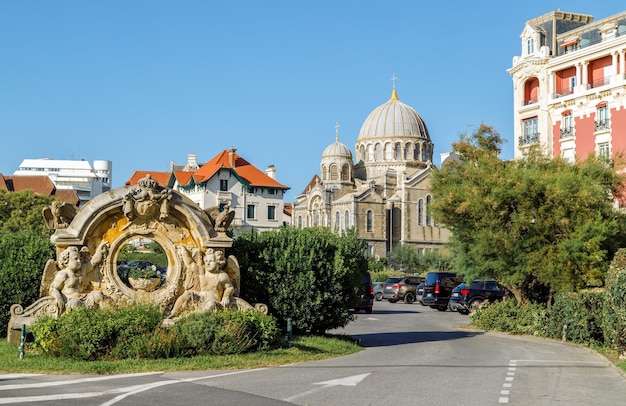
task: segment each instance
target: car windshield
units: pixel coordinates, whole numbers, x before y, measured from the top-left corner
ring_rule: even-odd
[[[396,277],[394,278],[388,278],[386,282],[384,283],[388,284],[392,284],[400,282],[402,279],[403,278]]]

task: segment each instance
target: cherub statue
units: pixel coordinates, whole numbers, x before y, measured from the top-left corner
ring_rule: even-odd
[[[71,246],[62,251],[58,259],[56,265],[53,260],[49,260],[44,271],[44,283],[42,283],[42,290],[45,286],[45,279],[49,277],[50,272],[56,270],[58,265],[59,270],[56,271],[48,289],[48,294],[55,299],[59,308],[59,313],[85,305],[91,307],[103,302],[106,298],[102,292],[97,290],[91,290],[91,286],[86,283],[93,279],[92,273],[96,267],[98,267],[108,253],[108,243],[105,242],[99,246],[96,253],[89,261],[87,248],[80,249],[75,246]]]
[[[76,207],[70,203],[58,201],[54,201],[51,205],[42,209],[42,213],[46,225],[48,229],[60,229],[67,228],[77,213]]]
[[[199,270],[199,291],[187,290],[177,299],[168,318],[171,319],[179,315],[185,310],[192,311],[217,311],[230,308],[235,302],[235,295],[236,289],[229,275],[225,270],[227,264],[222,251],[216,251],[209,247],[203,257],[203,265]],[[236,282],[238,287],[238,279]]]

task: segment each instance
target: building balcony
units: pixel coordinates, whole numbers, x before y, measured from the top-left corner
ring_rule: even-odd
[[[537,143],[539,140],[539,133],[531,133],[529,134],[525,134],[521,136],[519,136],[518,141],[518,145],[521,146],[525,146],[530,144]]]
[[[605,78],[596,79],[592,80],[588,85],[589,90],[590,89],[608,85],[611,84],[611,78],[609,77],[603,77]]]
[[[231,203],[233,198],[232,193],[227,191],[217,191],[217,200],[221,202]]]
[[[528,99],[524,101],[524,105],[531,105],[537,103],[537,98],[530,98],[532,99]]]
[[[610,128],[610,121],[609,119],[605,119],[603,120],[599,120],[595,121],[595,131],[597,131],[606,130]]]
[[[569,127],[571,128],[560,128],[560,139],[570,138],[573,137],[573,128]]]

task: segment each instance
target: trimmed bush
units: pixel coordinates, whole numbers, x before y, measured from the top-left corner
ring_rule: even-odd
[[[278,231],[261,233],[249,232],[239,235],[233,244],[232,251],[241,265],[242,296],[251,302],[267,303],[271,312],[278,319],[281,326],[286,326],[288,317],[292,320],[293,333],[316,334],[323,334],[326,330],[343,327],[355,317],[348,311],[358,303],[364,274],[368,269],[368,261],[365,255],[365,242],[357,237],[353,230],[339,236],[326,228],[311,228],[301,229],[286,227]]]
[[[51,243],[49,236],[35,231],[26,231],[16,232],[0,231],[0,333],[2,337],[6,337],[8,324],[10,315],[9,311],[11,304],[20,304],[24,307],[29,306],[40,297],[40,288],[43,271],[47,260],[54,257],[54,248]]]
[[[621,354],[626,353],[626,249],[620,249],[615,255],[607,274],[605,286],[605,298],[602,322],[602,327],[605,344],[612,349],[617,351]]]
[[[237,354],[253,351],[271,349],[279,344],[281,333],[274,318],[254,310],[194,313],[182,318],[169,329],[161,328],[160,324],[163,314],[156,305],[134,304],[127,307],[100,309],[79,308],[63,314],[57,319],[43,318],[37,321],[31,329],[35,338],[34,346],[44,354],[81,360],[153,359],[190,356],[204,354],[216,355]]]
[[[547,312],[544,306],[539,304],[522,305],[512,298],[501,301],[495,302],[491,304],[486,303],[474,309],[470,315],[472,326],[486,330],[493,330],[523,335],[541,335],[547,320]]]
[[[581,344],[602,344],[604,340],[601,324],[603,309],[604,293],[600,290],[585,290],[574,293],[559,293],[555,295],[554,302],[550,311],[547,323],[543,334],[547,337],[557,339],[563,339]]]

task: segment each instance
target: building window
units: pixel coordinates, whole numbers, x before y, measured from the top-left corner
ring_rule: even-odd
[[[606,142],[598,144],[598,156],[602,159],[608,160],[610,157],[610,146],[608,142]]]
[[[527,38],[527,55],[531,55],[534,54],[534,40],[533,38],[529,38],[528,40]]]
[[[395,146],[395,160],[402,160],[402,154],[401,145],[400,143],[396,143]]]
[[[255,219],[255,205],[253,204],[248,204],[247,207],[247,218],[250,219]]]
[[[298,216],[298,228],[300,228],[300,230],[303,226],[302,216]]]
[[[427,196],[426,199],[426,225],[429,226],[431,225],[430,209],[431,200],[431,196]]]
[[[248,187],[248,193],[253,194],[255,193],[255,188],[253,187]]]
[[[538,142],[539,138],[538,127],[538,121],[537,117],[523,120],[523,135],[519,137],[519,145],[521,146],[530,144]]]
[[[268,205],[268,209],[267,216],[268,220],[275,220],[276,218],[276,206],[271,206],[273,205],[269,206]]]
[[[373,230],[373,212],[370,210],[368,210],[366,216],[366,232],[372,232]]]
[[[417,219],[418,217],[418,225],[422,226],[423,224],[424,205],[424,203],[422,199],[419,199],[418,204],[418,214]]]
[[[569,163],[574,163],[575,161],[575,156],[574,149],[572,148],[565,148],[567,149],[563,149],[562,156],[565,161]]]
[[[228,180],[220,180],[220,191],[228,191]]]
[[[346,210],[345,213],[345,220],[344,218],[345,226],[345,230],[348,230],[350,227],[350,214],[348,210]]]
[[[609,128],[609,117],[608,106],[605,104],[597,106],[597,114],[596,112],[597,119],[595,122],[595,129],[596,131],[600,130],[604,130]]]
[[[272,188],[271,189],[270,187],[269,192],[270,195],[274,195],[276,192],[276,190]]]
[[[573,120],[572,115],[571,113],[567,113],[562,115],[562,125],[560,131],[560,138],[568,138],[573,136]]]
[[[335,228],[334,226],[335,231],[339,231],[340,227],[340,214],[338,210],[335,214]]]

